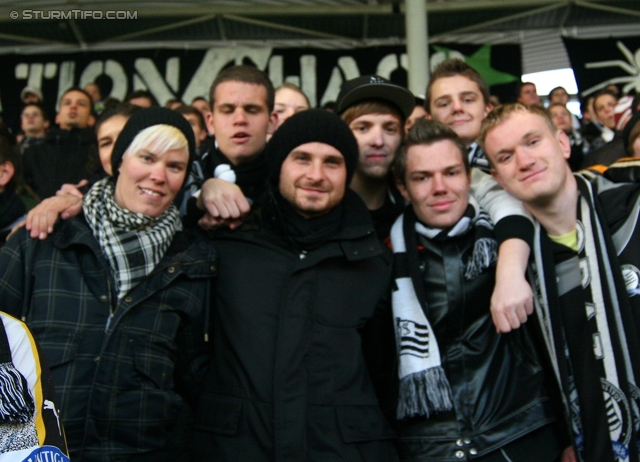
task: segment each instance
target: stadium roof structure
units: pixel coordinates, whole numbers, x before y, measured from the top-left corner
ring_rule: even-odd
[[[151,48],[200,48],[242,46],[349,48],[380,45],[402,45],[406,43],[404,4],[402,0],[228,0],[144,1],[37,0],[15,1],[0,0],[0,54],[16,53],[20,54],[98,51]],[[427,5],[429,42],[482,44],[519,43],[523,48],[523,69],[524,73],[569,66],[561,37],[590,38],[640,35],[640,0],[425,0]]]

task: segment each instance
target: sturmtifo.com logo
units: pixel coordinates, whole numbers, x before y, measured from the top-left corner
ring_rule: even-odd
[[[122,10],[81,10],[77,9],[69,10],[36,10],[26,9],[21,11],[11,11],[10,18],[14,20],[20,19],[23,20],[54,20],[87,19],[104,19],[111,20],[138,19],[138,11]]]

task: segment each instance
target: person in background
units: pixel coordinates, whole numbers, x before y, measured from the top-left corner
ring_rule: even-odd
[[[196,143],[196,150],[198,159],[202,157],[200,150],[202,143],[207,139],[207,130],[205,120],[201,112],[192,106],[188,106],[183,104],[183,105],[172,109],[181,114],[182,114],[189,123],[193,129]]]
[[[43,143],[50,124],[49,119],[43,107],[37,103],[30,103],[25,105],[21,112],[21,128],[25,138],[20,143],[21,154],[30,146]]]
[[[616,127],[617,122],[616,117],[616,108],[618,101],[615,95],[606,89],[594,96],[594,111],[597,118],[603,126],[602,134],[592,142],[590,150],[585,158],[581,168],[586,168],[596,165],[601,165],[605,166],[609,165],[619,158],[624,157],[624,145],[620,131]]]
[[[34,103],[39,104],[43,104],[43,96],[41,90],[34,87],[28,86],[23,88],[20,95],[21,100],[24,105]]]
[[[26,148],[23,153],[24,179],[37,195],[41,199],[53,196],[64,183],[78,183],[81,179],[86,178],[88,163],[97,156],[95,134],[92,129],[95,122],[91,97],[82,89],[74,87],[67,90],[60,98],[60,108],[55,120],[59,127],[49,130],[43,142]]]
[[[285,82],[275,90],[274,111],[277,115],[277,123],[279,127],[287,119],[293,115],[304,110],[310,109],[310,103],[305,93],[297,86],[289,82]]]
[[[555,103],[561,103],[566,107],[570,100],[570,96],[564,87],[560,86],[554,88],[549,92],[548,99],[548,107]],[[576,116],[569,111],[570,116],[572,121],[573,131],[575,132],[579,131],[582,126],[581,120]]]
[[[104,105],[103,100],[101,89],[97,83],[90,83],[85,85],[84,89],[90,96],[92,100],[93,104],[94,111],[97,115],[104,109]]]
[[[182,189],[176,198],[176,204],[179,210],[181,216],[185,216],[187,212],[188,201],[204,182],[204,174],[202,170],[202,159],[210,156],[211,145],[203,142],[207,139],[207,132],[205,120],[199,110],[191,106],[184,105],[176,109],[176,112],[183,115],[193,129],[196,145],[196,158],[192,166],[192,170]]]
[[[211,112],[211,108],[208,102],[204,97],[200,96],[193,99],[191,105],[193,107],[200,111],[203,117],[206,121],[207,116],[208,115],[206,114]]]
[[[625,146],[626,153],[631,157],[640,158],[640,112],[636,112],[628,122],[623,131],[623,136],[622,136]]]
[[[194,157],[195,145],[192,129],[181,115],[164,108],[151,108],[133,113],[118,137],[111,158],[112,175],[95,183],[83,200],[83,215],[62,222],[46,241],[31,239],[22,228],[0,252],[0,309],[26,321],[49,364],[60,403],[60,416],[65,429],[71,460],[109,461],[114,459],[144,461],[191,461],[192,418],[200,384],[209,360],[207,303],[211,278],[215,275],[216,262],[213,248],[196,234],[183,232],[177,209],[171,203],[184,182]]]
[[[523,82],[519,87],[517,99],[517,102],[527,105],[534,106],[542,107],[542,102],[537,92],[536,85],[532,82]]]
[[[568,161],[572,171],[576,171],[580,169],[585,157],[589,150],[589,145],[581,136],[579,132],[574,129],[572,122],[572,115],[563,103],[557,102],[550,104],[547,110],[552,121],[557,128],[564,131],[569,138],[571,145],[571,155]]]
[[[175,110],[185,105],[182,101],[178,99],[173,98],[166,101],[164,107],[174,110]]]
[[[424,97],[415,96],[415,106],[410,116],[406,120],[404,130],[406,134],[415,123],[417,121],[421,119],[426,118],[427,113],[424,107],[425,103]]]
[[[151,92],[144,90],[136,90],[128,95],[124,101],[137,106],[143,108],[158,106],[158,102]]]

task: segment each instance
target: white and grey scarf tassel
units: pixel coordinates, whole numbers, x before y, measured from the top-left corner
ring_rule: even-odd
[[[417,416],[422,416],[429,417],[431,413],[444,411],[452,409],[453,404],[450,387],[444,371],[441,366],[437,366],[410,374],[402,378],[399,385],[399,395],[403,398],[398,402],[397,413],[397,418],[402,419]]]
[[[467,264],[465,274],[465,279],[469,280],[473,279],[482,273],[485,269],[490,267],[497,260],[498,252],[498,246],[496,240],[491,238],[482,238],[475,241],[473,253]]]
[[[12,363],[4,363],[0,365],[0,422],[7,423],[26,423],[34,416],[35,410],[35,404],[31,395],[28,390],[28,385],[25,378],[15,367]]]

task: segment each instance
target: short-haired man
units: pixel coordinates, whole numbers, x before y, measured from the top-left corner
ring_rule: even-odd
[[[470,165],[488,173],[490,169],[489,164],[476,142],[482,121],[491,109],[489,100],[490,96],[489,89],[485,81],[477,71],[460,59],[451,59],[441,62],[432,72],[430,80],[426,90],[425,108],[431,119],[444,123],[457,133],[468,148]]]
[[[200,167],[203,173],[205,182],[202,186],[202,193],[197,196],[197,206],[202,209],[207,205],[211,216],[227,218],[230,214],[216,206],[208,206],[225,186],[224,181],[228,181],[236,184],[249,202],[243,201],[240,207],[244,213],[249,212],[249,204],[261,204],[265,197],[265,182],[267,166],[264,154],[268,134],[272,133],[276,126],[276,117],[274,113],[274,88],[267,75],[262,71],[252,66],[241,65],[227,68],[221,71],[211,85],[210,96],[212,111],[206,114],[207,130],[215,135],[215,145],[200,161]],[[195,209],[196,201],[190,201],[187,212],[188,216],[197,216]],[[239,208],[234,202],[231,206],[236,212]]]
[[[501,242],[499,254],[517,257],[512,260],[505,258],[501,259],[496,272],[498,284],[492,306],[496,326],[500,332],[507,332],[525,322],[532,309],[532,293],[524,277],[524,273],[529,252],[529,246],[521,239],[527,240],[532,228],[529,220],[521,205],[498,187],[488,174],[490,170],[489,163],[476,141],[483,120],[491,108],[489,101],[490,94],[487,84],[477,71],[460,59],[450,59],[442,62],[433,70],[426,92],[425,108],[431,119],[444,123],[457,134],[468,149],[469,163],[472,168],[472,187],[474,195],[489,214],[496,225],[496,234]]]
[[[21,113],[21,128],[25,136],[20,145],[21,152],[23,152],[30,146],[43,142],[47,131],[49,127],[49,119],[43,107],[37,103],[31,103],[24,106]]]
[[[451,460],[478,457],[482,460],[533,462],[557,460],[567,442],[562,442],[551,423],[555,420],[553,402],[545,390],[543,370],[526,327],[501,335],[494,329],[489,306],[494,283],[497,246],[491,221],[470,193],[471,174],[466,147],[455,133],[443,123],[423,120],[417,122],[408,135],[394,162],[395,171],[401,183],[400,191],[411,204],[393,226],[391,237],[394,253],[396,281],[393,297],[393,310],[398,349],[400,379],[397,428],[400,454],[404,460]],[[427,396],[426,400],[415,400],[414,396]]]
[[[492,112],[484,122],[480,139],[492,164],[494,177],[510,193],[522,201],[537,221],[530,275],[534,279],[536,311],[555,375],[563,394],[565,413],[572,426],[575,448],[580,460],[598,462],[605,461],[638,460],[638,385],[640,381],[640,347],[638,343],[638,313],[639,308],[637,276],[640,263],[638,217],[640,184],[615,184],[599,176],[592,178],[579,174],[572,174],[566,161],[570,152],[570,143],[564,131],[556,129],[546,113],[536,108],[516,104],[501,107]]]
[[[370,215],[361,200],[347,187],[357,165],[358,146],[350,130],[335,114],[320,109],[298,112],[277,129],[266,150],[269,196],[263,206],[251,212],[241,227],[233,231],[219,230],[210,236],[219,256],[212,303],[212,361],[197,410],[195,442],[196,460],[239,461],[397,461],[391,440],[393,435],[379,407],[363,351],[369,347],[378,350],[379,338],[368,336],[377,320],[390,329],[390,313],[384,309],[390,283],[390,259],[374,233]],[[234,102],[216,95],[215,105],[222,101]]]
[[[565,132],[570,140],[571,146],[571,154],[568,160],[571,170],[576,171],[580,169],[583,163],[584,157],[589,150],[589,145],[582,137],[579,132],[575,130],[572,120],[572,115],[564,103],[559,102],[555,102],[550,104],[547,110],[552,121],[557,128]]]
[[[518,93],[517,102],[526,105],[533,106],[542,107],[542,102],[537,92],[536,85],[532,82],[524,82],[519,86]]]
[[[415,103],[415,97],[406,89],[376,75],[365,75],[343,82],[334,110],[349,126],[358,142],[359,152],[358,164],[350,186],[363,200],[371,212],[378,236],[382,239],[388,237],[391,225],[404,207],[404,201],[396,188],[390,173],[390,168],[395,154],[403,139],[405,121],[412,113]]]
[[[55,195],[56,191],[65,183],[76,184],[82,179],[87,177],[87,167],[90,160],[97,156],[97,151],[95,135],[92,128],[95,122],[91,97],[81,88],[73,87],[65,92],[60,99],[59,110],[55,120],[59,128],[49,130],[43,142],[25,149],[23,153],[25,181],[41,199]]]
[[[566,107],[570,100],[570,96],[564,87],[560,86],[554,88],[549,92],[548,99],[548,109],[554,104],[560,103]],[[581,123],[580,119],[569,111],[573,128],[572,131],[577,132],[581,129]]]

